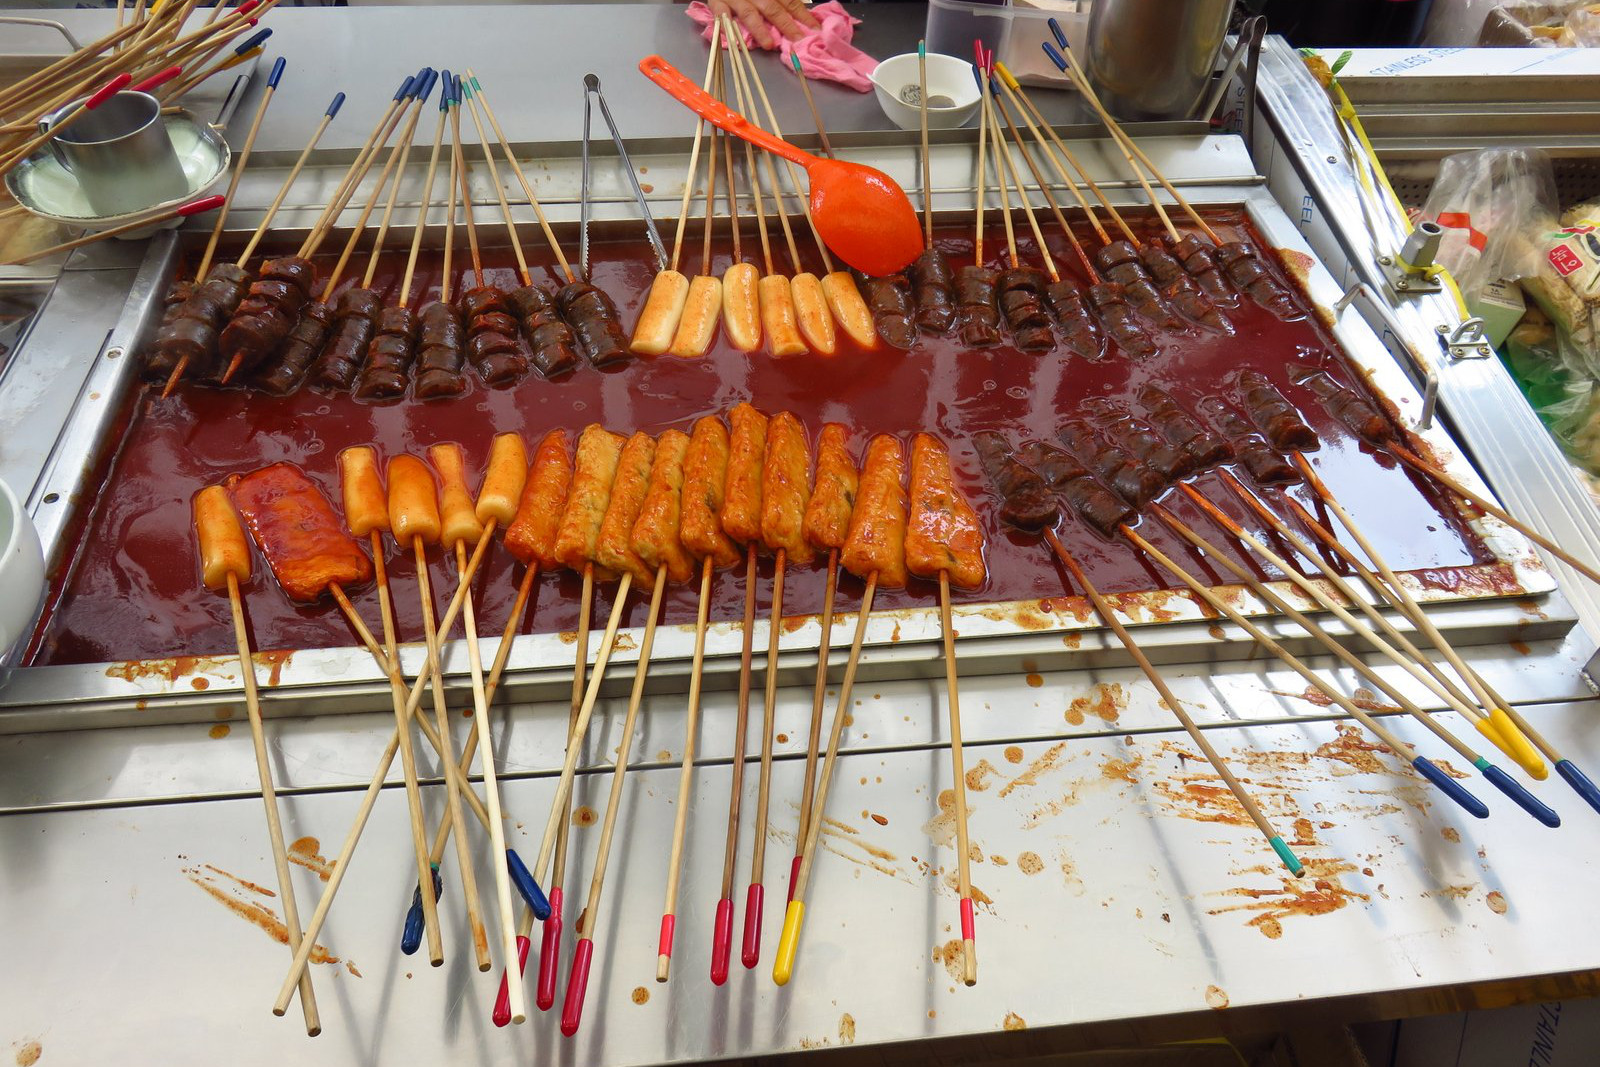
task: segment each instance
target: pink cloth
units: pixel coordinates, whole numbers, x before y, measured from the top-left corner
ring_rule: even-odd
[[[838,0],[830,0],[808,9],[820,24],[818,28],[805,30],[804,36],[798,41],[791,41],[769,23],[769,33],[779,40],[779,53],[792,71],[792,56],[798,54],[804,74],[811,79],[832,81],[863,93],[869,92],[873,85],[868,77],[879,61],[852,46],[853,28],[861,21],[848,14]],[[695,0],[686,8],[690,18],[702,27],[702,36],[709,40],[712,36],[713,15],[706,3]],[[741,25],[739,29],[746,46],[754,44],[751,34]]]

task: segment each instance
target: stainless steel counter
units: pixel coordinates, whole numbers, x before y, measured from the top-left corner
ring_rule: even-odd
[[[1269,1010],[1354,1018],[1461,1007],[1487,995],[1511,999],[1589,991],[1600,965],[1600,930],[1588,919],[1600,818],[1557,782],[1536,789],[1566,820],[1549,832],[1485,789],[1494,816],[1480,824],[1441,806],[1397,760],[1353,746],[1295,676],[1271,663],[1215,654],[1214,637],[1169,643],[1166,672],[1179,698],[1246,777],[1313,869],[1305,885],[1290,887],[1253,831],[1218,816],[1211,780],[1147,682],[1093,632],[1065,659],[1021,648],[1013,671],[966,678],[962,692],[977,864],[980,985],[966,990],[949,969],[958,910],[948,882],[954,855],[937,796],[950,785],[942,683],[904,675],[937,672],[933,645],[884,652],[856,693],[794,983],[778,989],[769,974],[794,830],[809,686],[780,689],[764,964],[716,990],[705,977],[734,742],[732,693],[708,693],[690,821],[673,980],[657,986],[652,965],[685,719],[681,695],[652,692],[641,719],[601,916],[584,1030],[566,1041],[548,1016],[502,1032],[487,1021],[498,978],[470,968],[456,877],[445,864],[446,967],[395,951],[414,872],[397,776],[375,811],[321,943],[341,961],[314,967],[326,1034],[307,1040],[297,1013],[275,1020],[267,1010],[289,954],[255,923],[282,909],[256,888],[274,883],[244,723],[235,701],[207,703],[207,720],[144,725],[135,704],[58,729],[60,708],[8,707],[8,719],[53,727],[0,735],[0,939],[10,961],[0,985],[0,1046],[41,1051],[41,1063],[386,1063],[407,1060],[637,1064],[939,1039],[955,1054],[1017,1055],[1086,1040],[1174,1038],[1264,1028]],[[365,85],[424,63],[473,65],[515,139],[539,147],[558,214],[566,210],[579,78],[592,64],[668,202],[682,176],[668,164],[688,127],[685,114],[630,71],[647,50],[687,63],[700,53],[674,8],[600,7],[280,10],[272,18],[291,68],[257,151],[293,153],[346,69]],[[1594,639],[1571,624],[1564,576],[1562,592],[1463,622],[1467,657],[1582,766],[1600,764],[1589,696],[1577,675]],[[305,714],[291,691],[269,704],[269,750],[284,800],[285,833],[333,856],[393,723],[388,713]],[[567,706],[533,691],[495,715],[512,845],[536,850],[558,765]],[[1228,138],[1165,138],[1147,145],[1189,188],[1247,203],[1266,196],[1264,182]],[[860,151],[910,176],[912,153],[895,147],[869,99],[822,89],[832,131],[857,131]],[[603,702],[582,765],[577,802],[602,812],[623,705]],[[885,55],[914,41],[921,8],[871,6],[863,43]],[[43,428],[95,390],[41,373],[29,379]],[[935,152],[935,191],[947,210],[961,210],[967,150],[954,144]],[[0,461],[32,473],[42,503],[52,451],[0,439]],[[76,337],[98,360],[120,315],[105,301]],[[599,831],[578,827],[569,891],[586,888]],[[357,140],[389,92],[374,90],[339,126]],[[1114,179],[1118,163],[1104,144],[1081,144],[1097,173]],[[269,170],[251,183],[238,226],[276,185]],[[803,104],[778,94],[785,129],[807,129]],[[436,766],[423,759],[429,817],[442,806]],[[625,219],[618,188],[604,187],[602,218]],[[323,883],[297,867],[302,914]],[[1416,401],[1391,365],[1384,388]],[[1314,658],[1348,693],[1359,681]],[[1473,394],[1452,382],[1445,413]],[[309,188],[337,168],[337,144]],[[741,856],[749,855],[751,772]],[[1284,141],[1282,160],[1313,147]]]

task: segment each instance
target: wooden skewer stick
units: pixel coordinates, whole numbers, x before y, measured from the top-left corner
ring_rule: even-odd
[[[1548,742],[1534,732],[1520,728],[1510,704],[1465,663],[1434,625],[1411,594],[1335,497],[1303,454],[1296,452],[1294,457],[1308,484],[1356,541],[1383,579],[1374,586],[1381,594],[1386,592],[1397,609],[1425,634],[1461,677],[1487,715],[1487,726],[1480,722],[1478,729],[1537,780],[1544,780],[1549,772],[1527,741],[1554,759]],[[1311,527],[1332,535],[1300,508],[1304,521],[1311,520]],[[1371,573],[1362,568],[1364,575]]]
[[[334,98],[314,132],[296,160],[258,226],[235,262],[241,268],[245,266],[269,228],[271,223],[326,129],[338,112],[344,100],[344,95],[341,91]]]
[[[986,152],[989,128],[989,108],[979,106],[979,130],[974,191],[975,205],[974,228],[974,264],[981,268],[985,261],[983,249],[984,241],[984,218],[986,195],[985,185],[988,162]],[[983,90],[980,85],[980,97]]]
[[[508,987],[513,1006],[513,1021],[518,1021],[520,1005],[524,1002],[520,968],[511,968],[509,962],[518,955],[504,828],[504,819],[499,793],[480,650],[478,644],[473,603],[469,592],[463,606],[462,617],[466,634],[475,721],[478,729],[480,756],[489,816],[489,832],[494,852],[495,883],[504,957],[507,962]],[[459,571],[465,573],[467,559],[464,544],[457,541],[456,550]],[[431,613],[431,601],[424,618]]]
[[[670,269],[676,271],[680,263],[682,246],[690,205],[694,192],[694,178],[697,171],[702,141],[709,123],[702,119],[697,124],[692,142],[670,260]],[[715,67],[722,26],[720,22],[714,25],[703,88],[709,88]]]
[[[738,34],[734,33],[730,38],[734,49],[743,60],[749,84],[753,85],[760,100],[770,129],[775,136],[782,138],[783,134],[756,65],[748,48]],[[790,181],[790,188],[811,231],[826,274],[832,273],[834,268],[831,256],[812,219],[808,195],[802,191],[799,168],[793,162],[785,161]],[[826,144],[826,135],[819,122],[819,134]],[[774,179],[772,183],[776,199],[778,187]],[[805,79],[801,77],[802,85],[806,85]],[[809,87],[805,88],[809,99]]]
[[[469,165],[461,146],[459,105],[451,105],[451,119],[453,139],[453,161],[460,183],[459,191],[468,235],[470,256],[476,286],[481,287],[485,284],[475,222],[474,205],[471,193]]]
[[[1205,539],[1163,509],[1155,512],[1159,517],[1198,549],[1220,562],[1262,600],[1297,624],[1349,667],[1395,702],[1402,709],[1417,719],[1471,763],[1479,763],[1481,758],[1417,705],[1336,640],[1317,622],[1296,609],[1238,563],[1216,552]],[[1286,560],[1264,551],[1258,539],[1244,533],[1243,539],[1270,563],[1291,574]],[[1325,596],[1312,596],[1324,608],[1335,601]],[[1373,634],[1371,629],[1351,627],[1362,637]],[[1230,534],[1239,538],[1243,531],[1224,525]],[[1339,616],[1349,626],[1353,617],[1346,612]],[[1315,588],[1302,577],[1302,589]]]
[[[663,592],[667,584],[667,570],[663,565],[657,571],[644,633],[641,643],[630,700],[622,728],[588,897],[577,928],[578,935],[560,1025],[563,1035],[570,1037],[576,1034],[580,1024],[593,954],[593,940],[608,861],[622,798],[622,788],[635,727],[642,703]]]
[[[990,106],[994,108],[995,135],[994,142],[1005,165],[1006,179],[1010,186],[1016,189],[1020,206],[1028,223],[1051,281],[1060,281],[1060,276],[1047,245],[1024,186],[1020,179],[1011,151],[1000,135],[999,116],[1004,115],[1009,129],[1026,159],[1026,151],[1022,147],[1020,136],[1010,122],[1009,114],[1004,111],[1002,100],[991,91],[988,98]],[[1027,163],[1032,166],[1030,158]]]
[[[430,962],[435,967],[443,963],[442,939],[433,887],[435,874],[428,855],[426,821],[422,808],[408,714],[403,701],[405,686],[399,667],[397,636],[392,602],[388,592],[388,581],[381,542],[375,529],[372,534],[373,553],[391,692],[415,853],[425,932],[427,937]],[[419,585],[426,603],[429,598],[425,558],[420,539],[414,541],[418,565]]]
[[[765,675],[762,736],[749,887],[747,893],[746,939],[743,948],[751,957],[748,967],[759,961],[761,921],[764,910],[764,861],[771,787],[771,773],[777,702],[777,666],[782,632],[783,602],[786,562],[786,551],[780,548],[776,553],[769,618],[769,638]]]
[[[616,635],[632,582],[631,574],[624,573],[621,577],[607,624],[591,673],[579,715],[569,734],[563,767],[542,839],[536,863],[532,869],[535,877],[547,870],[550,864],[558,825],[564,819],[573,779],[607,665],[615,644]],[[522,1009],[517,1005],[513,1016]]]
[[[571,805],[570,796],[563,806],[562,817],[559,823],[547,898],[550,912],[543,925],[538,979],[536,986],[536,1005],[541,1010],[549,1010],[554,1004],[563,923],[564,886],[569,844]],[[568,728],[568,745],[573,744],[571,736],[583,703],[590,639],[594,585],[594,569],[592,563],[584,566],[576,645],[576,653]]]
[[[527,178],[493,112],[486,93],[470,68],[466,73],[471,82],[473,99],[481,103],[486,117],[500,142],[502,149],[514,171],[534,212],[548,243],[568,282],[576,281],[576,275],[561,249],[549,224],[531,184]]]
[[[279,889],[284,905],[284,922],[291,952],[299,951],[301,936],[301,928],[270,764],[267,752],[253,660],[237,576],[230,571],[227,576],[230,605],[254,751]],[[321,1031],[320,1017],[309,971],[304,971],[298,986],[308,1036],[317,1036]]]
[[[977,983],[977,961],[975,949],[975,916],[970,874],[968,815],[958,685],[958,675],[954,643],[955,633],[951,614],[949,573],[941,570],[939,578],[941,626],[945,664],[957,836],[958,866],[958,882],[963,944],[963,982],[970,987]]]
[[[232,201],[246,168],[257,135],[277,88],[277,77],[271,77],[253,118],[225,195],[228,201]],[[214,223],[211,235],[196,271],[196,277],[203,279],[215,254],[228,214],[228,207],[225,202]],[[280,76],[282,69],[280,65],[273,73]]]
[[[1070,75],[1075,85],[1099,115],[1109,131],[1126,155],[1130,150],[1144,164],[1195,223],[1216,244],[1222,243],[1216,234],[1194,208],[1165,179],[1141,149],[1104,107],[1089,82],[1071,49],[1061,49],[1070,68]],[[1138,171],[1130,157],[1129,163],[1138,177]]]
[[[1130,242],[1137,242],[1135,237],[1122,218],[1110,205],[1110,201],[1020,86],[1007,84],[1002,78],[1002,85],[1006,91],[1013,93],[1019,110],[1053,168],[1081,205],[1092,226],[1103,243],[1109,244],[1111,239],[1099,222],[1093,209],[1078,187],[1080,180],[1106,210],[1109,216]],[[1069,163],[1078,174],[1077,181],[1069,175],[1066,168]]]
[[[1386,446],[1390,452],[1420,473],[1427,475],[1482,511],[1509,525],[1590,579],[1600,583],[1600,573],[1577,559],[1480,494],[1472,491],[1444,471],[1396,442],[1390,441]],[[1596,810],[1600,810],[1600,790],[1585,774],[1546,739],[1509,703],[1496,699],[1495,708],[1504,712],[1516,728],[1554,764],[1558,773]]]
[[[1353,719],[1365,727],[1394,752],[1471,814],[1479,818],[1487,817],[1488,809],[1449,775],[1383,726],[1352,701],[1327,683],[1252,622],[1130,528],[1123,526],[1120,531],[1130,542],[1166,568],[1214,610],[1225,616],[1265,649],[1298,674]]]
[[[443,246],[438,300],[442,303],[448,303],[454,278],[453,263],[458,186],[458,159],[452,147],[448,167],[445,222],[445,234]]]
[[[1576,557],[1481,494],[1469,489],[1446,471],[1397,442],[1389,441],[1383,447],[1417,471],[1427,476],[1479,509],[1511,527],[1592,581],[1600,585],[1600,570]]]
[[[411,778],[408,782],[407,797],[410,806],[415,785],[415,763],[409,733],[410,714],[404,710],[404,680],[400,673],[395,622],[380,529],[374,528],[369,534],[374,565],[394,709],[396,714],[396,736],[402,747],[404,768],[407,755],[411,760]],[[442,955],[442,943],[437,932],[438,858],[430,850],[425,856],[426,864],[419,863],[419,876],[425,871],[427,877],[419,877],[413,904],[414,918],[409,913],[401,950],[409,953],[415,950],[424,932],[430,932],[430,953],[437,942]],[[469,921],[475,945],[481,940],[486,944],[477,910],[477,892],[469,867],[463,865],[463,878]],[[452,774],[453,759],[445,759],[449,799],[455,817],[459,818],[459,783]],[[413,814],[413,832],[427,833],[419,803]],[[448,737],[448,713],[441,711],[440,716],[440,740]],[[428,920],[430,898],[434,902],[432,922]]]
[[[1014,229],[1012,221],[1005,167],[1002,162],[1003,140],[993,107],[991,90],[986,80],[982,92],[982,105],[988,125],[992,131],[990,146],[1001,208],[1000,212],[1004,225],[1009,266],[1016,270],[1019,265]]]
[[[919,100],[922,191],[925,246],[933,247],[933,218],[932,207],[931,162],[929,156],[929,138],[926,63],[926,40],[918,40]]]
[[[795,241],[771,154],[763,152],[760,157],[763,162],[781,230],[790,256],[792,270],[798,274],[802,269]],[[732,64],[733,82],[739,110],[748,116],[754,114],[754,94],[747,82],[744,68],[738,57],[737,46],[737,33],[730,28],[727,35],[734,44],[735,56]],[[761,183],[752,162],[750,169],[750,177],[759,219],[763,219],[762,226],[763,249],[767,257],[766,275],[775,273],[766,241],[766,232],[762,208],[763,192]],[[756,157],[750,144],[745,142],[751,161]]]
[[[745,597],[734,740],[735,754],[730,767],[730,796],[721,885],[715,924],[711,976],[714,983],[721,986],[726,980],[729,968],[733,915],[733,891],[738,843],[753,666],[753,633],[756,608],[756,549],[753,543],[746,546]],[[750,923],[750,909],[756,895],[752,888],[747,894],[746,926]],[[758,955],[751,957],[748,967],[753,967],[758,960]],[[701,588],[706,588],[704,575]],[[734,191],[730,185],[730,201]]]
[[[1069,78],[1082,95],[1098,113],[1134,177],[1142,188],[1164,227],[1173,241],[1179,240],[1180,235],[1143,173],[1131,149],[1131,140],[1104,108],[1086,79],[1082,78],[1075,59],[1069,50],[1064,50],[1071,66]],[[1141,151],[1140,155],[1155,175],[1155,169]],[[1216,243],[1215,234],[1212,241]]]
[[[390,767],[401,743],[403,732],[397,728],[379,759],[372,778],[359,806],[351,827],[332,866],[332,872],[309,922],[272,1009],[275,1015],[282,1016],[308,963],[312,951],[350,862],[375,802],[383,787]],[[387,674],[396,668],[359,615],[338,583],[330,583],[328,589],[348,621]]]
[[[325,285],[322,299],[325,304],[330,300],[340,278],[362,236],[367,223],[392,175],[397,182],[400,176],[396,171],[396,164],[409,149],[425,100],[419,96],[413,109],[409,109],[399,141],[391,147],[377,182],[342,251]]]
[[[297,255],[307,257],[314,253],[350,200],[376,158],[377,154],[399,126],[414,95],[413,91],[416,75],[406,79],[348,168],[327,204],[298,250]]]
[[[809,82],[802,68],[798,52],[794,50],[791,54],[791,62],[799,78],[804,96],[816,127],[823,155],[828,158],[834,158],[834,152],[826,132],[825,127],[815,102]]]
[[[1046,538],[1051,548],[1069,571],[1104,623],[1112,629],[1188,735],[1202,753],[1246,813],[1293,876],[1303,875],[1303,866],[1196,724],[1107,602],[1089,580],[1075,559],[1052,530],[1046,530]],[[1131,538],[1136,536],[1124,525],[1122,532]]]
[[[398,291],[399,306],[407,306],[431,203],[431,195],[436,175],[446,122],[446,108],[441,107],[436,126],[423,186],[417,221],[414,227],[406,264]],[[445,200],[448,216],[453,202],[453,189],[447,189]],[[376,248],[368,272],[375,267],[377,259]],[[370,286],[370,274],[364,285]]]
[[[813,691],[813,699],[795,853],[791,866],[788,899],[792,899],[803,854],[803,845],[812,814],[817,764],[820,756],[821,734],[831,646],[831,634],[838,577],[839,551],[835,548],[829,550],[823,609],[820,622],[818,661]]]
[[[215,194],[166,211],[152,218],[144,218],[109,229],[86,235],[69,241],[32,252],[7,262],[11,265],[22,265],[45,257],[75,249],[177,217],[186,217],[214,209],[222,205],[224,199],[221,194]]]
[[[1311,547],[1229,472],[1219,471],[1219,477],[1237,496],[1296,552],[1317,567],[1317,578],[1330,584],[1339,595],[1361,610],[1384,637],[1429,672],[1458,701],[1472,710],[1472,722],[1483,720],[1482,707],[1473,707],[1474,701],[1480,699],[1466,694],[1453,679],[1384,616],[1380,610],[1334,570],[1322,566]],[[1297,501],[1285,494],[1282,498],[1318,538],[1350,565],[1375,593],[1393,605],[1400,599],[1378,576],[1304,510]],[[1407,616],[1404,607],[1397,607],[1403,616]]]
[[[483,122],[479,114],[474,92],[466,86],[468,108],[478,135],[480,148],[486,165],[518,267],[519,277],[523,286],[532,285],[532,280],[525,254],[503,186],[497,164],[487,138]]]
[[[539,571],[536,563],[526,569],[516,595],[498,648],[485,685],[486,699],[491,705],[502,673],[506,665],[518,627]],[[478,742],[477,724],[475,718],[455,767],[461,794],[476,798],[467,779]],[[441,862],[453,828],[462,821],[459,808],[447,809],[446,817],[441,821],[429,853],[430,866],[436,869]],[[469,854],[458,838],[458,860],[464,871],[472,868]],[[474,870],[469,899],[477,903],[476,875]],[[420,918],[420,895],[412,907]],[[486,809],[480,816],[486,830],[488,817]],[[473,936],[476,948],[478,937],[476,929]],[[519,943],[519,951],[525,951]]]
[[[997,112],[1004,122],[1047,205],[1061,228],[1087,278],[1091,284],[1098,284],[1100,279],[1098,274],[1077,236],[1072,229],[1031,154],[1027,150],[1021,136],[1020,131],[1004,101],[997,94],[995,101]],[[1041,239],[1040,246],[1048,257],[1048,250]]]
[[[414,141],[415,122],[409,126],[399,146],[399,159],[380,220],[370,249],[366,268],[360,284],[362,288],[371,288],[375,277],[394,212]],[[431,180],[425,186],[419,208],[418,231],[427,214],[431,195]],[[406,287],[399,291],[398,304],[403,307],[406,303]]]
[[[813,865],[824,819],[827,797],[838,762],[838,750],[850,701],[864,637],[877,587],[878,573],[874,570],[868,577],[857,617],[855,630],[831,726],[826,756],[812,809],[812,818],[805,828],[802,860],[795,877],[774,962],[773,978],[777,985],[786,985],[792,976],[804,914],[805,892]]]
[[[1356,635],[1407,673],[1469,722],[1474,722],[1480,713],[1471,704],[1457,699],[1430,673],[1363,623],[1324,590],[1304,577],[1260,540],[1227,517],[1186,484],[1180,482],[1180,487],[1215,521],[1232,536],[1248,545],[1275,567],[1283,571],[1289,580],[1321,607],[1335,615]],[[1263,586],[1262,594],[1276,609],[1294,617],[1292,605]],[[1181,524],[1173,527],[1204,552],[1216,556],[1214,552],[1189,536],[1194,532]],[[1218,561],[1243,579],[1249,573],[1225,555]],[[1374,674],[1371,679],[1394,698],[1395,692]],[[1178,521],[1162,508],[1155,512],[1169,522]],[[1301,623],[1299,618],[1294,619],[1309,631],[1314,622]]]
[[[705,644],[709,613],[710,586],[713,569],[709,556],[702,564],[701,582],[685,731],[684,751],[681,763],[673,839],[670,853],[667,885],[659,936],[656,981],[665,983],[669,978],[675,923],[676,901],[693,776],[703,675]],[[658,589],[662,581],[658,575]]]

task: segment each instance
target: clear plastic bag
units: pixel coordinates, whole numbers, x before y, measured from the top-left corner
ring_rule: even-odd
[[[1441,162],[1439,174],[1421,215],[1437,222],[1445,231],[1437,260],[1450,271],[1470,304],[1484,285],[1497,279],[1515,280],[1533,275],[1539,271],[1539,251],[1525,236],[1555,229],[1557,200],[1551,164],[1542,151],[1522,148],[1494,148],[1448,156]]]

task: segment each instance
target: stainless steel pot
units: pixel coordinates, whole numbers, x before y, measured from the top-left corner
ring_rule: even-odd
[[[1087,68],[1094,87],[1108,109],[1121,119],[1139,120],[1187,117],[1204,91],[1225,36],[1233,0],[1094,0],[1090,7]]]

